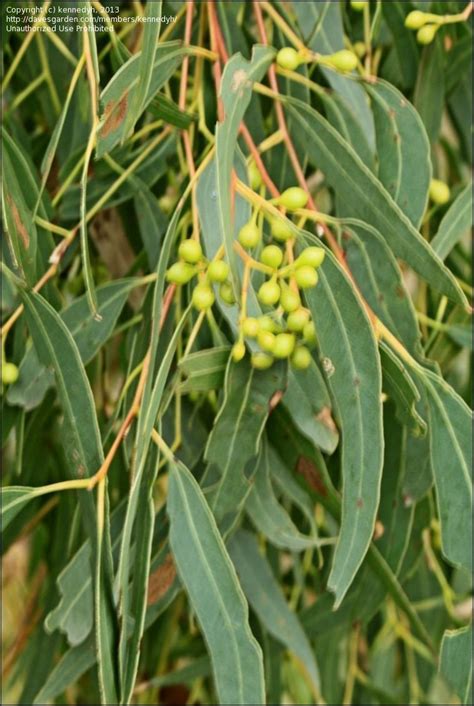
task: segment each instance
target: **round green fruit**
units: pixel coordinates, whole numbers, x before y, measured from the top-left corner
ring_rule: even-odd
[[[186,262],[192,264],[196,264],[202,259],[203,255],[202,249],[200,244],[197,240],[193,239],[188,239],[181,242],[178,248],[178,253],[180,258]]]
[[[251,364],[253,368],[260,370],[265,370],[271,367],[274,361],[272,356],[262,352],[258,352],[251,355]]]
[[[269,331],[264,331],[260,330],[257,335],[257,341],[260,347],[265,351],[272,352],[275,344],[275,335]]]
[[[311,362],[312,358],[310,351],[304,346],[298,346],[294,351],[291,357],[291,363],[294,368],[298,370],[303,370],[308,368]]]
[[[419,29],[417,33],[417,39],[418,43],[423,45],[427,45],[433,42],[434,38],[439,27],[438,25],[430,24],[426,24]]]
[[[271,317],[267,315],[262,315],[257,319],[258,323],[259,330],[273,332],[277,329],[277,325],[275,321]]]
[[[306,325],[310,319],[310,315],[308,311],[302,308],[298,308],[298,309],[289,314],[287,318],[287,328],[291,331],[295,332],[299,332],[303,331]]]
[[[268,245],[263,249],[260,257],[260,261],[264,264],[275,269],[277,269],[281,265],[283,258],[283,252],[278,246],[274,245]]]
[[[243,247],[247,249],[251,249],[257,246],[261,239],[261,233],[259,229],[255,223],[249,222],[241,228],[238,237],[239,242]]]
[[[369,4],[368,0],[351,0],[350,4],[352,8],[356,11],[362,11],[365,7],[369,5]]]
[[[294,70],[301,64],[301,59],[298,53],[294,48],[290,47],[286,47],[279,50],[276,58],[277,64],[281,67],[288,70]]]
[[[314,268],[306,265],[297,268],[294,275],[296,281],[299,287],[305,289],[315,287],[318,281],[318,274]]]
[[[166,278],[168,282],[176,284],[181,285],[185,284],[190,281],[196,272],[195,268],[191,265],[187,263],[183,262],[176,262],[169,268],[166,274]]]
[[[289,287],[285,286],[281,294],[280,300],[280,304],[286,313],[293,312],[299,308],[301,304],[299,293],[294,291]]]
[[[297,259],[297,265],[306,265],[314,268],[318,268],[324,260],[325,256],[325,251],[321,248],[314,246],[309,247],[305,248]]]
[[[348,50],[341,50],[331,55],[324,57],[326,63],[330,64],[337,70],[345,73],[353,71],[358,66],[358,59],[355,53]]]
[[[246,350],[245,346],[243,342],[240,341],[235,343],[232,349],[232,357],[235,362],[239,362],[240,361],[244,358]]]
[[[291,333],[280,333],[275,337],[275,341],[272,353],[276,359],[277,358],[282,359],[287,358],[291,355],[294,349],[295,345],[295,336]]]
[[[424,26],[426,23],[426,16],[424,12],[418,11],[416,10],[411,12],[406,16],[405,21],[405,25],[408,29],[417,30]]]
[[[258,292],[258,298],[261,303],[267,306],[271,306],[276,304],[279,301],[281,292],[280,287],[273,279],[262,284]]]
[[[219,290],[219,295],[224,303],[230,306],[234,305],[236,303],[236,299],[234,294],[232,285],[231,285],[230,281],[225,281],[220,285]]]
[[[294,234],[289,226],[285,220],[278,218],[273,218],[270,223],[271,234],[273,238],[283,242],[290,239],[290,238],[294,237]]]
[[[444,205],[449,201],[450,197],[450,190],[447,184],[440,180],[432,179],[430,184],[429,191],[429,195],[432,201],[437,205]]]
[[[242,332],[246,337],[251,338],[255,338],[259,331],[259,324],[256,318],[248,317],[242,321],[241,328]]]
[[[220,283],[224,282],[227,278],[229,273],[229,265],[225,262],[221,260],[215,260],[210,262],[208,267],[207,274],[209,278],[212,282]]]
[[[315,345],[317,341],[316,330],[314,322],[310,321],[304,326],[303,333],[303,337],[306,343],[310,345]]]
[[[279,198],[279,204],[291,212],[305,207],[309,198],[306,192],[301,187],[289,187],[283,192]]]
[[[248,175],[249,181],[251,188],[255,191],[259,189],[262,183],[262,177],[260,172],[255,162],[252,161],[248,168]]]
[[[19,370],[17,366],[13,363],[7,363],[2,364],[2,380],[3,384],[8,385],[15,383],[17,381],[19,374]]]
[[[200,311],[207,310],[214,304],[215,298],[212,288],[208,284],[201,283],[196,286],[193,291],[192,296],[192,302],[195,308]]]

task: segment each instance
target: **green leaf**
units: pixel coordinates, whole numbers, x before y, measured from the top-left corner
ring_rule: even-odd
[[[419,59],[419,51],[414,31],[405,27],[405,18],[408,13],[407,3],[403,3],[396,0],[392,0],[388,3],[382,3],[382,8],[383,16],[385,20],[393,39],[395,52],[398,62],[399,69],[397,73],[397,78],[404,89],[413,87],[416,79]]]
[[[323,105],[328,120],[351,145],[365,164],[376,174],[375,157],[369,145],[364,129],[354,115],[353,111],[353,107],[348,104],[347,98],[343,95],[336,92],[329,94],[322,91],[318,95]]]
[[[10,486],[1,489],[1,526],[3,533],[10,523],[23,508],[32,500],[37,497],[36,488],[23,486]]]
[[[325,0],[320,2],[295,2],[293,7],[297,17],[299,26],[307,47],[321,54],[330,54],[345,48],[344,37],[344,30],[340,5],[330,0]],[[365,135],[371,151],[375,145],[373,118],[362,87],[352,80],[329,68],[321,68],[321,72],[336,94],[343,97]]]
[[[472,438],[472,414],[465,402],[442,379],[426,370],[420,379],[426,390],[429,409],[429,430],[431,461],[434,475],[441,528],[442,551],[447,560],[454,565],[472,570],[472,554],[471,550],[472,530],[471,510],[472,506],[472,468],[471,464]]]
[[[87,477],[99,469],[103,461],[103,452],[92,393],[78,350],[65,324],[51,306],[39,294],[23,292],[22,296],[29,328],[40,359],[46,364],[52,364],[55,372],[58,392],[65,418],[65,448],[69,463],[69,473],[74,477]],[[83,521],[94,542],[94,562],[96,567],[95,586],[96,645],[99,653],[99,680],[104,700],[116,700],[115,664],[113,648],[114,614],[112,606],[112,563],[108,541],[108,531],[97,535],[92,531],[97,527],[92,498],[88,494],[80,493],[84,516]]]
[[[90,574],[90,562],[91,556],[90,543],[84,543],[78,552],[74,557],[73,564],[69,563],[58,576],[57,581],[62,598],[54,610],[49,613],[45,621],[45,627],[50,634],[55,630],[60,629],[67,634],[68,643],[73,647],[82,643],[89,634],[92,628],[93,618],[93,605],[92,578]]]
[[[457,197],[444,216],[441,222],[438,230],[431,243],[432,248],[442,260],[446,259],[450,252],[463,236],[468,233],[472,225],[472,183],[470,182]]]
[[[229,551],[235,566],[244,591],[252,607],[269,633],[294,653],[300,659],[311,682],[314,695],[318,695],[320,688],[320,682],[318,669],[310,643],[296,615],[290,610],[280,586],[277,582],[265,557],[260,554],[256,538],[247,531],[240,530],[232,537],[229,547]]]
[[[122,703],[129,703],[136,677],[140,652],[139,648],[144,629],[146,606],[146,593],[145,588],[149,573],[151,556],[151,545],[154,522],[154,510],[153,489],[158,469],[158,460],[153,452],[149,453],[152,432],[165,386],[181,333],[189,315],[191,305],[189,305],[175,329],[158,370],[150,396],[149,405],[143,409],[143,427],[137,429],[136,453],[136,466],[128,502],[124,523],[118,572],[118,583],[121,614],[124,618],[121,631],[119,656]],[[135,561],[133,578],[131,587],[129,581],[130,573],[132,534],[134,528],[136,540],[141,548],[139,559]],[[128,633],[126,617],[132,612],[135,623],[130,637]],[[137,514],[140,506],[141,512]]]
[[[99,321],[90,311],[86,295],[77,298],[60,313],[60,317],[67,327],[75,342],[84,365],[90,362],[112,334],[119,316],[127,300],[129,293],[138,284],[139,279],[131,279],[118,280],[108,283],[97,289]],[[28,411],[36,407],[42,402],[47,391],[54,383],[54,373],[39,361],[34,345],[26,353],[20,364],[18,381],[8,388],[7,399],[10,404],[22,406]]]
[[[427,135],[419,115],[409,101],[395,88],[385,81],[379,79],[373,84],[368,82],[363,84],[372,100],[372,108],[375,122],[377,149],[379,162],[378,177],[380,181],[416,229],[419,227],[428,202],[428,191],[432,173],[430,157],[430,147]]]
[[[396,406],[397,414],[400,423],[405,424],[410,428],[411,433],[417,436],[423,435],[426,431],[426,424],[424,420],[418,412],[416,406],[420,399],[420,393],[406,368],[398,358],[385,343],[379,342],[383,375],[383,389],[394,402]]]
[[[125,123],[128,113],[131,109],[130,91],[134,89],[140,80],[141,52],[132,56],[114,75],[102,92],[100,97],[102,109],[101,121],[98,128],[97,141],[97,157],[101,157],[108,152],[125,137]],[[142,111],[146,108],[160,88],[171,78],[185,55],[189,54],[189,49],[178,42],[165,42],[157,45],[147,91],[142,104]]]
[[[122,142],[126,139],[131,131],[133,131],[135,124],[144,109],[152,80],[159,35],[161,26],[162,1],[160,0],[146,4],[144,20],[145,21],[142,38],[142,46],[137,69],[138,79],[129,93],[129,106],[126,114],[122,137]]]
[[[340,605],[365,555],[372,536],[379,500],[383,453],[381,386],[381,367],[372,327],[351,283],[331,254],[327,253],[325,261],[320,270],[320,282],[314,290],[308,290],[306,297],[318,333],[322,362],[335,403],[335,407],[342,436],[342,452],[343,506],[341,528],[328,585],[336,593],[336,606]]]
[[[32,212],[27,203],[24,192],[27,185],[19,181],[15,168],[12,155],[8,148],[8,142],[13,142],[6,132],[2,130],[3,175],[2,186],[2,203],[3,217],[7,240],[13,265],[16,272],[32,286],[36,281],[36,268],[37,234],[36,226],[32,218]]]
[[[234,569],[216,525],[215,520],[196,481],[183,464],[174,462],[170,466],[169,491],[167,507],[170,520],[170,543],[180,576],[203,631],[211,658],[218,699],[220,704],[263,704],[265,700],[262,652],[251,632],[248,621],[248,608]]]
[[[350,269],[364,298],[381,321],[401,340],[412,355],[419,356],[421,352],[421,336],[417,322],[416,313],[399,266],[389,247],[378,231],[372,227],[354,219],[343,219],[342,224],[349,226],[348,236],[343,243]]]
[[[438,36],[433,43],[423,49],[413,98],[414,104],[425,126],[431,144],[435,143],[438,138],[444,109],[445,85],[444,58],[442,44],[442,38]]]
[[[80,645],[69,650],[63,655],[50,674],[48,678],[34,699],[34,704],[40,706],[47,703],[51,703],[67,689],[71,684],[76,683],[79,678],[93,666],[96,660],[96,654],[94,648],[94,642],[92,638]]]
[[[239,507],[250,490],[250,484],[244,473],[246,465],[258,454],[262,432],[270,411],[270,403],[274,394],[283,391],[285,385],[287,365],[281,361],[266,371],[256,371],[250,364],[247,357],[237,364],[229,359],[224,388],[224,399],[209,437],[205,453],[205,458],[209,464],[217,468],[221,478],[211,504],[217,517],[221,517]]]
[[[448,326],[446,330],[451,339],[458,343],[462,347],[472,350],[473,348],[473,339],[472,326],[468,325],[465,326],[461,325],[451,325],[453,326]]]
[[[234,240],[234,231],[231,216],[231,190],[232,172],[234,165],[234,157],[240,125],[251,98],[253,82],[261,79],[274,57],[274,49],[257,45],[253,48],[251,60],[247,61],[239,54],[233,56],[226,64],[222,77],[220,90],[225,118],[216,128],[216,179],[217,183],[216,196],[216,205],[222,239],[226,254],[226,258],[230,266],[233,277],[233,284],[237,295],[240,280],[237,265],[236,253],[233,248]]]
[[[265,535],[270,543],[277,547],[298,552],[318,545],[317,529],[313,520],[311,527],[312,535],[308,536],[301,534],[286,511],[276,498],[271,481],[271,470],[279,461],[278,457],[265,440],[262,444],[262,449],[252,488],[245,502],[245,509],[257,530]]]
[[[322,116],[309,106],[293,98],[285,97],[284,101],[289,114],[293,115],[300,129],[295,132],[295,139],[306,144],[310,161],[323,171],[329,183],[335,188],[346,210],[350,209],[351,214],[376,228],[386,240],[388,245],[396,255],[407,262],[436,289],[462,305],[466,304],[465,297],[452,274],[445,266],[399,208],[390,195],[362,162],[352,148]]]
[[[472,685],[472,626],[468,626],[457,630],[446,630],[443,636],[441,645],[440,664],[440,671],[445,678],[447,682],[451,685],[462,704],[470,704],[473,702]]]
[[[220,346],[209,349],[202,350],[187,356],[179,361],[179,368],[186,377],[186,380],[181,384],[180,389],[183,393],[193,391],[206,391],[222,388],[224,381],[225,373],[231,349],[229,346]]]
[[[332,454],[338,445],[339,439],[338,431],[332,416],[332,405],[324,381],[317,365],[313,361],[306,371],[294,371],[290,369],[288,376],[288,385],[282,402],[300,431],[314,444],[327,453]]]

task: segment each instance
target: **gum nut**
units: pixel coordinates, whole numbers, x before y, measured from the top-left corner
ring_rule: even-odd
[[[203,256],[202,249],[200,244],[197,240],[193,239],[188,239],[181,242],[178,248],[178,254],[180,258],[186,262],[191,264],[195,264],[201,260]]]

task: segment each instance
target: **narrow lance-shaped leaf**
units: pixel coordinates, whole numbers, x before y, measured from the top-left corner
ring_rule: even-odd
[[[472,216],[473,212],[472,197],[472,184],[470,181],[467,185],[454,201],[441,221],[438,231],[431,242],[432,247],[442,260],[446,259],[450,252],[466,233],[468,233],[472,225]]]
[[[472,415],[467,405],[444,380],[425,370],[419,379],[426,389],[429,411],[429,430],[431,461],[434,475],[441,528],[442,551],[447,560],[454,565],[464,567],[471,571],[472,565]]]
[[[239,54],[232,57],[226,65],[222,77],[220,89],[224,113],[224,120],[217,125],[216,132],[217,205],[220,227],[227,258],[233,275],[234,287],[238,288],[239,278],[233,244],[234,240],[231,213],[231,194],[232,172],[234,164],[234,156],[240,124],[250,101],[252,93],[252,83],[261,79],[273,58],[274,50],[267,47],[255,46],[253,50],[251,60],[247,61]]]
[[[245,509],[256,528],[266,536],[271,543],[278,547],[298,552],[318,545],[318,539],[315,525],[312,523],[313,536],[306,536],[299,532],[289,515],[276,498],[271,481],[271,468],[279,462],[276,454],[269,446],[268,442],[264,441],[251,492],[246,500]]]
[[[170,465],[169,492],[167,508],[170,520],[170,543],[180,576],[203,631],[211,658],[218,699],[220,704],[264,704],[265,698],[262,652],[249,627],[247,603],[241,589],[233,566],[218,530],[213,516],[197,482],[184,465],[173,461]]]
[[[363,163],[351,147],[328,122],[325,118],[311,107],[291,97],[284,97],[284,102],[289,113],[295,117],[295,123],[299,128],[295,133],[295,139],[306,144],[310,161],[323,171],[329,183],[336,189],[346,211],[350,210],[350,214],[375,227],[386,240],[388,245],[396,255],[407,262],[436,289],[456,302],[466,306],[466,299],[454,277],[410,222],[383,186]]]
[[[472,626],[468,626],[457,630],[448,630],[444,633],[441,645],[440,672],[452,687],[462,704],[471,704],[473,700],[472,685]]]
[[[247,531],[239,530],[232,538],[229,547],[230,554],[236,568],[245,593],[252,607],[269,633],[293,652],[300,659],[311,682],[314,695],[318,694],[320,687],[319,675],[312,648],[297,616],[291,611],[266,559],[260,554],[256,538]]]
[[[364,83],[365,87],[372,100],[372,109],[374,114],[377,146],[379,161],[378,178],[414,226],[418,228],[426,208],[431,174],[430,147],[427,135],[420,117],[411,103],[395,88],[385,81],[378,79],[375,83]]]
[[[112,149],[124,137],[125,127],[125,122],[128,112],[131,108],[130,101],[130,91],[134,89],[140,78],[139,70],[141,53],[132,56],[126,63],[122,65],[102,92],[100,98],[103,111],[97,134],[97,157],[101,157]],[[144,110],[158,91],[172,76],[185,55],[189,53],[189,49],[178,42],[166,42],[157,45],[156,47],[152,71],[147,93],[142,104]]]
[[[22,296],[29,328],[40,358],[47,364],[52,364],[56,375],[58,394],[64,411],[66,432],[63,436],[70,466],[71,476],[78,477],[88,476],[97,471],[103,462],[103,452],[92,392],[77,347],[64,323],[52,307],[39,294],[23,292]],[[98,531],[93,501],[91,495],[81,491],[79,498],[83,512],[86,531],[91,535],[94,549],[95,575],[95,597],[96,645],[99,655],[99,680],[104,703],[116,702],[116,677],[114,657],[115,618],[112,599],[112,561],[107,526],[102,533]],[[105,519],[109,515],[105,508]]]
[[[142,44],[138,68],[138,81],[131,91],[130,98],[130,106],[126,115],[122,138],[122,143],[133,129],[143,109],[152,78],[157,47],[161,24],[162,0],[147,3],[145,11],[145,22],[143,31]]]
[[[328,585],[336,593],[336,606],[340,605],[367,551],[373,532],[379,500],[383,455],[381,384],[381,368],[376,343],[369,320],[350,282],[331,254],[328,253],[320,272],[320,282],[314,290],[309,290],[306,296],[318,334],[323,365],[334,400],[342,435],[342,474],[343,494],[341,528]]]
[[[285,389],[286,366],[282,361],[266,371],[256,371],[246,358],[237,364],[229,360],[224,389],[225,394],[222,406],[215,420],[205,452],[205,457],[209,464],[216,467],[222,477],[212,500],[213,510],[218,518],[238,508],[250,489],[250,485],[244,473],[245,465],[258,454],[261,435],[270,411],[270,403],[274,394]]]

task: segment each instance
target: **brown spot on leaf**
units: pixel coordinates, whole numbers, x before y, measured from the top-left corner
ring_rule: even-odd
[[[359,509],[363,507],[364,503],[362,498],[358,498],[356,504]]]
[[[380,539],[383,535],[385,531],[385,527],[384,526],[380,521],[376,521],[373,534],[373,539],[376,540]]]
[[[296,472],[301,475],[302,475],[310,487],[323,497],[327,495],[327,491],[320,473],[313,461],[305,457],[302,456],[298,458],[296,466]]]
[[[331,431],[337,433],[337,428],[331,413],[331,409],[327,406],[324,406],[316,416],[316,420],[320,422],[325,426]]]
[[[402,286],[398,285],[396,288],[395,293],[396,291],[396,296],[401,299],[405,299],[406,295],[404,288]]]
[[[106,104],[104,111],[104,123],[101,132],[101,137],[104,138],[117,129],[123,122],[127,111],[128,101],[128,92],[126,92],[118,102],[110,101]]]
[[[30,239],[29,234],[21,218],[20,214],[16,205],[11,196],[7,196],[7,200],[11,210],[12,217],[14,222],[15,228],[20,238],[25,249],[29,248]]]
[[[150,575],[148,585],[147,605],[152,605],[158,602],[158,600],[164,596],[173,583],[176,575],[176,570],[171,553],[169,553],[162,564]]]
[[[238,91],[246,84],[247,80],[247,72],[242,69],[238,69],[234,74],[232,79],[231,88],[232,92],[236,93]]]

